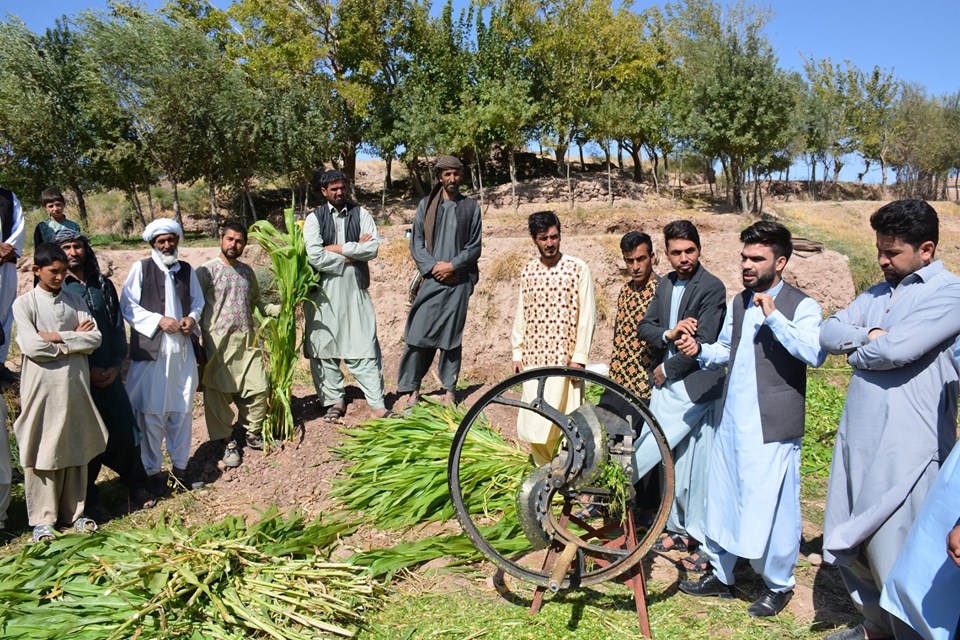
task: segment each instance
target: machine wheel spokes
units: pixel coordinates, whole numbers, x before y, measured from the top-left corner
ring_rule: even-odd
[[[579,368],[549,367],[516,374],[493,387],[468,411],[455,434],[448,464],[449,491],[458,519],[472,542],[488,559],[513,577],[553,589],[599,583],[616,577],[636,566],[652,547],[667,518],[673,494],[673,464],[666,438],[647,406],[630,391],[601,375]],[[552,426],[559,431],[561,445],[551,461],[537,467],[531,462],[519,483],[506,490],[502,479],[491,479],[488,486],[474,486],[466,496],[461,481],[462,462],[470,457],[471,432],[491,427],[523,451],[533,451],[519,434],[517,423],[521,413],[541,419],[540,428]],[[645,449],[659,455],[659,471],[652,472],[659,480],[659,499],[656,508],[641,514],[634,492],[634,450],[640,442],[646,442]],[[486,495],[502,490],[516,491],[515,509],[492,514],[484,508]],[[571,403],[577,386],[598,385],[602,394],[598,407],[585,399]],[[514,540],[487,539],[493,523],[509,525],[516,534]],[[556,390],[563,384],[574,392],[558,397]],[[563,397],[562,407],[550,398]]]

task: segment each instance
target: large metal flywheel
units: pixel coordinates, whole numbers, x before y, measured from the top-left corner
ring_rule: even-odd
[[[459,521],[472,542],[493,564],[514,577],[554,591],[611,580],[635,568],[653,545],[669,514],[673,491],[673,463],[665,436],[646,404],[628,390],[604,376],[579,368],[558,367],[535,369],[509,377],[489,390],[468,411],[455,434],[448,462],[448,488]],[[491,429],[498,432],[513,450],[529,454],[526,464],[519,464],[511,477],[476,477],[483,466],[471,450],[471,443],[488,436]],[[547,461],[541,451],[540,464],[534,464],[531,446],[526,442],[530,429],[554,429],[560,443]],[[648,461],[652,450],[658,464],[642,478],[636,476],[634,452],[641,445]],[[505,491],[514,492],[513,508],[494,511],[489,506],[491,496],[502,496]],[[552,406],[550,398],[562,398],[561,406]],[[524,437],[518,432],[518,418],[522,417]],[[502,532],[513,531],[507,540]],[[517,487],[517,473],[523,478]]]

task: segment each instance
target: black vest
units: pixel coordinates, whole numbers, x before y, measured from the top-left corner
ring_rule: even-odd
[[[13,192],[7,189],[0,187],[0,229],[2,229],[2,237],[0,241],[6,242],[12,232],[14,220],[14,209]]]
[[[151,257],[140,261],[142,272],[141,293],[139,304],[146,310],[163,315],[165,311],[165,272],[158,267]],[[158,354],[163,331],[158,328],[152,336],[146,336],[131,327],[129,358],[135,361],[156,361]],[[190,282],[191,267],[186,261],[179,261],[180,269],[174,273],[175,290],[181,306],[182,313],[186,316],[191,309]]]
[[[337,244],[337,235],[336,224],[333,218],[332,208],[329,203],[314,209],[314,214],[318,222],[321,238],[324,245]],[[360,237],[360,206],[353,203],[347,202],[347,212],[344,225],[345,242],[358,242]],[[370,280],[369,269],[367,262],[359,261],[345,265],[354,267],[358,286],[363,290],[368,289]]]
[[[776,339],[770,327],[765,324],[760,327],[754,340],[757,390],[764,443],[789,440],[802,437],[804,432],[806,377],[807,364],[791,355]],[[740,341],[744,315],[751,298],[751,291],[745,289],[733,305],[733,334],[731,338],[729,370],[733,371],[737,349]],[[785,282],[776,299],[776,307],[787,319],[792,320],[800,302],[809,296]],[[724,403],[730,378],[729,374],[724,390]]]

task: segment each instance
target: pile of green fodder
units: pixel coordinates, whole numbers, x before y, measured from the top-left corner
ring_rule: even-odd
[[[447,463],[454,435],[463,417],[460,409],[427,402],[412,408],[399,418],[373,420],[343,432],[349,437],[334,452],[351,464],[334,484],[334,494],[345,509],[360,514],[359,522],[381,529],[402,531],[421,524],[453,520],[455,516],[447,485]],[[483,495],[483,500],[471,500],[469,507],[493,522],[481,530],[485,538],[502,553],[516,552],[529,547],[515,515],[515,498],[524,477],[531,467],[526,453],[505,441],[487,422],[473,425],[462,452],[460,481],[464,495]],[[388,549],[359,552],[349,562],[369,567],[375,575],[391,575],[397,571],[443,557],[453,557],[462,562],[478,561],[482,556],[464,534],[434,536],[400,544]]]
[[[8,640],[68,638],[74,640],[187,637],[208,639],[273,638],[280,640],[299,640],[335,636],[351,637],[366,610],[374,607],[380,596],[368,568],[330,562],[327,551],[340,536],[353,532],[352,526],[341,521],[317,519],[306,523],[297,513],[284,518],[273,511],[251,526],[235,516],[194,530],[164,519],[152,529],[63,536],[49,543],[26,546],[21,553],[0,557],[0,636]]]

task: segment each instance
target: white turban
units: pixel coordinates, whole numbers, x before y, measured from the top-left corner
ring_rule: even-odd
[[[181,227],[174,219],[161,218],[155,220],[147,225],[142,235],[144,242],[151,243],[159,235],[175,233],[183,240],[183,232]]]

